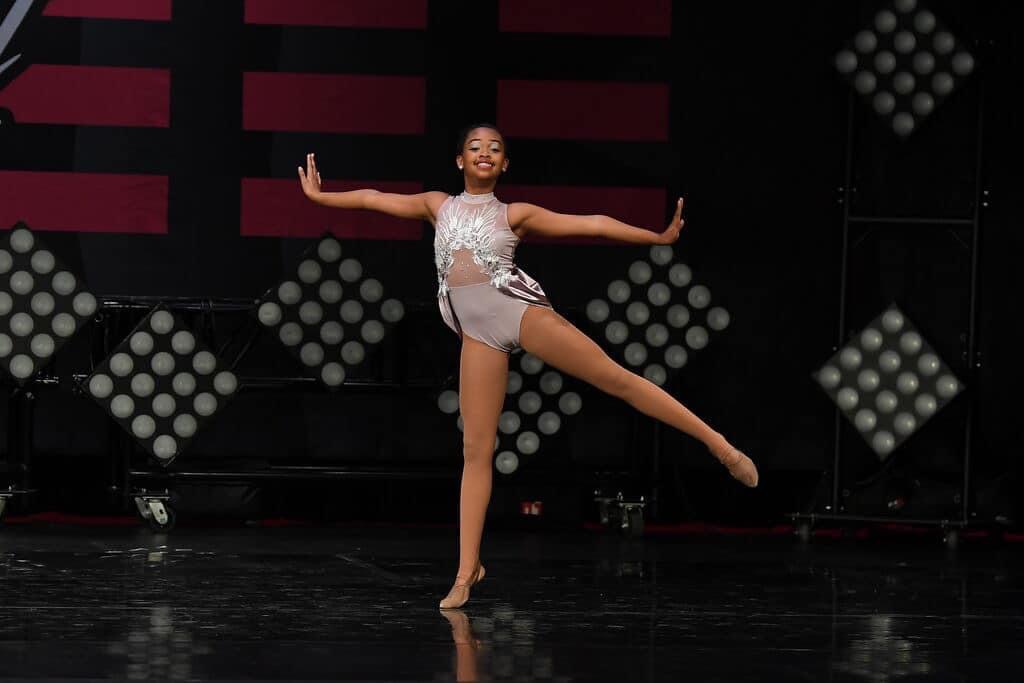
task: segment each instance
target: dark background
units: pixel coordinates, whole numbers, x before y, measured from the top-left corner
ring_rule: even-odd
[[[456,130],[468,121],[497,120],[497,82],[507,78],[668,83],[671,95],[667,141],[509,138],[512,169],[503,182],[521,186],[568,185],[662,188],[666,223],[674,197],[685,194],[687,226],[675,249],[732,315],[732,324],[666,388],[749,454],[761,467],[762,487],[741,492],[692,439],[666,429],[585,387],[584,408],[529,472],[496,477],[496,509],[515,498],[556,500],[567,517],[579,513],[596,469],[645,472],[654,437],[661,451],[662,519],[778,520],[782,513],[821,504],[820,482],[833,457],[834,408],[809,376],[838,346],[843,174],[848,110],[851,114],[854,214],[969,218],[976,209],[975,168],[979,100],[984,92],[981,180],[990,200],[981,212],[977,335],[980,366],[972,377],[966,357],[971,236],[968,229],[883,224],[851,231],[846,329],[853,334],[895,300],[969,388],[897,451],[885,467],[844,424],[843,440],[854,510],[875,511],[894,482],[921,483],[906,515],[955,512],[967,405],[977,402],[973,446],[979,516],[1013,515],[1020,440],[1020,269],[1020,49],[1012,34],[1024,13],[1015,3],[923,2],[972,50],[979,64],[974,74],[907,140],[896,139],[849,90],[832,65],[835,52],[885,4],[874,2],[674,3],[668,36],[499,33],[499,2],[429,2],[426,30],[256,26],[244,24],[241,0],[176,0],[170,22],[42,16],[35,27],[34,63],[160,66],[171,70],[171,125],[158,130],[20,123],[0,125],[0,169],[20,171],[107,171],[164,174],[170,178],[166,235],[47,232],[42,236],[99,294],[256,298],[295,264],[308,239],[240,236],[240,177],[292,178],[306,151],[316,151],[324,179],[404,181],[453,192],[461,189],[452,161]],[[456,386],[458,342],[439,319],[430,228],[417,240],[345,239],[346,247],[407,307],[408,315],[367,369],[368,376],[419,383],[421,389],[396,392],[243,392],[179,461],[192,467],[282,458],[295,462],[460,466],[460,434],[435,401],[440,389]],[[258,132],[242,130],[243,71],[417,74],[427,81],[422,135]],[[112,437],[107,418],[87,397],[41,390],[35,432],[41,508],[97,509]],[[628,245],[541,243],[527,239],[517,252],[517,262],[542,283],[557,310],[589,332],[582,309],[647,249]],[[277,512],[332,512],[342,516],[453,519],[452,483],[422,482],[321,485],[322,505],[306,492],[276,499]],[[240,374],[298,375],[300,368],[265,334],[239,368]],[[87,331],[60,353],[50,373],[86,372],[97,340]],[[247,321],[244,315],[221,320],[207,340],[224,345]]]

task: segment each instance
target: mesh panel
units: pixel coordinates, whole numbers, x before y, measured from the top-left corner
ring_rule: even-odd
[[[447,275],[447,282],[449,287],[456,287],[489,282],[490,276],[478,265],[473,261],[473,250],[466,248],[462,248],[453,251],[453,261]]]

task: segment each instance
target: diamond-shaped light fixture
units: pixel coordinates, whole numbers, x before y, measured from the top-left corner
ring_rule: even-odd
[[[975,59],[965,47],[929,10],[919,6],[917,0],[896,0],[875,14],[872,24],[855,34],[835,56],[835,66],[854,89],[867,100],[872,108],[898,136],[905,137],[911,134],[927,116],[971,74],[975,67]]]
[[[600,340],[606,341],[631,370],[642,371],[643,376],[657,385],[663,385],[688,362],[689,353],[707,347],[711,334],[725,329],[730,324],[730,313],[721,306],[711,307],[711,292],[705,285],[693,284],[693,273],[688,265],[673,260],[673,248],[666,245],[655,245],[650,250],[648,260],[635,260],[628,269],[628,279],[616,279],[607,286],[607,298],[592,299],[587,305],[586,314]]]
[[[182,453],[201,427],[223,410],[238,389],[238,380],[178,317],[158,306],[140,322],[129,335],[82,383],[86,392],[100,405],[160,463],[166,466]]]
[[[18,385],[25,385],[97,310],[96,298],[85,289],[81,278],[67,269],[61,262],[24,223],[18,222],[8,234],[0,237],[0,376],[9,375]]]
[[[812,376],[846,416],[880,459],[884,460],[897,447],[964,389],[963,385],[897,306],[892,304],[834,355]]]
[[[342,245],[330,235],[326,235],[304,252],[294,276],[287,276],[261,298],[257,305],[257,315],[261,323],[275,332],[279,340],[302,365],[306,373],[319,379],[329,387],[339,387],[344,381],[348,370],[364,362],[368,352],[382,340],[391,326],[404,317],[404,306],[396,298],[383,299],[383,285],[376,279],[364,276],[362,263],[354,258],[342,258]]]

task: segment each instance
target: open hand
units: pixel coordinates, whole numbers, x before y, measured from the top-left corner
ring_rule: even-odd
[[[321,180],[319,171],[317,169],[313,153],[308,153],[306,157],[306,169],[298,166],[298,173],[302,189],[306,196],[312,199],[316,198],[321,192]]]
[[[680,232],[685,222],[681,217],[684,201],[681,196],[677,202],[676,209],[672,220],[669,224],[664,232],[658,235],[656,243],[665,245],[674,243],[678,240]]]

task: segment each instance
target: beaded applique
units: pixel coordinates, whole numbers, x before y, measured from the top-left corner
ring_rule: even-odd
[[[502,207],[501,202],[493,201],[482,204],[468,204],[456,198],[448,202],[436,220],[437,230],[434,243],[438,283],[438,297],[442,296],[448,292],[447,276],[454,262],[454,251],[465,248],[471,250],[473,260],[490,278],[490,283],[496,287],[507,286],[512,277],[511,269],[501,264],[500,256],[493,243],[495,225]]]

